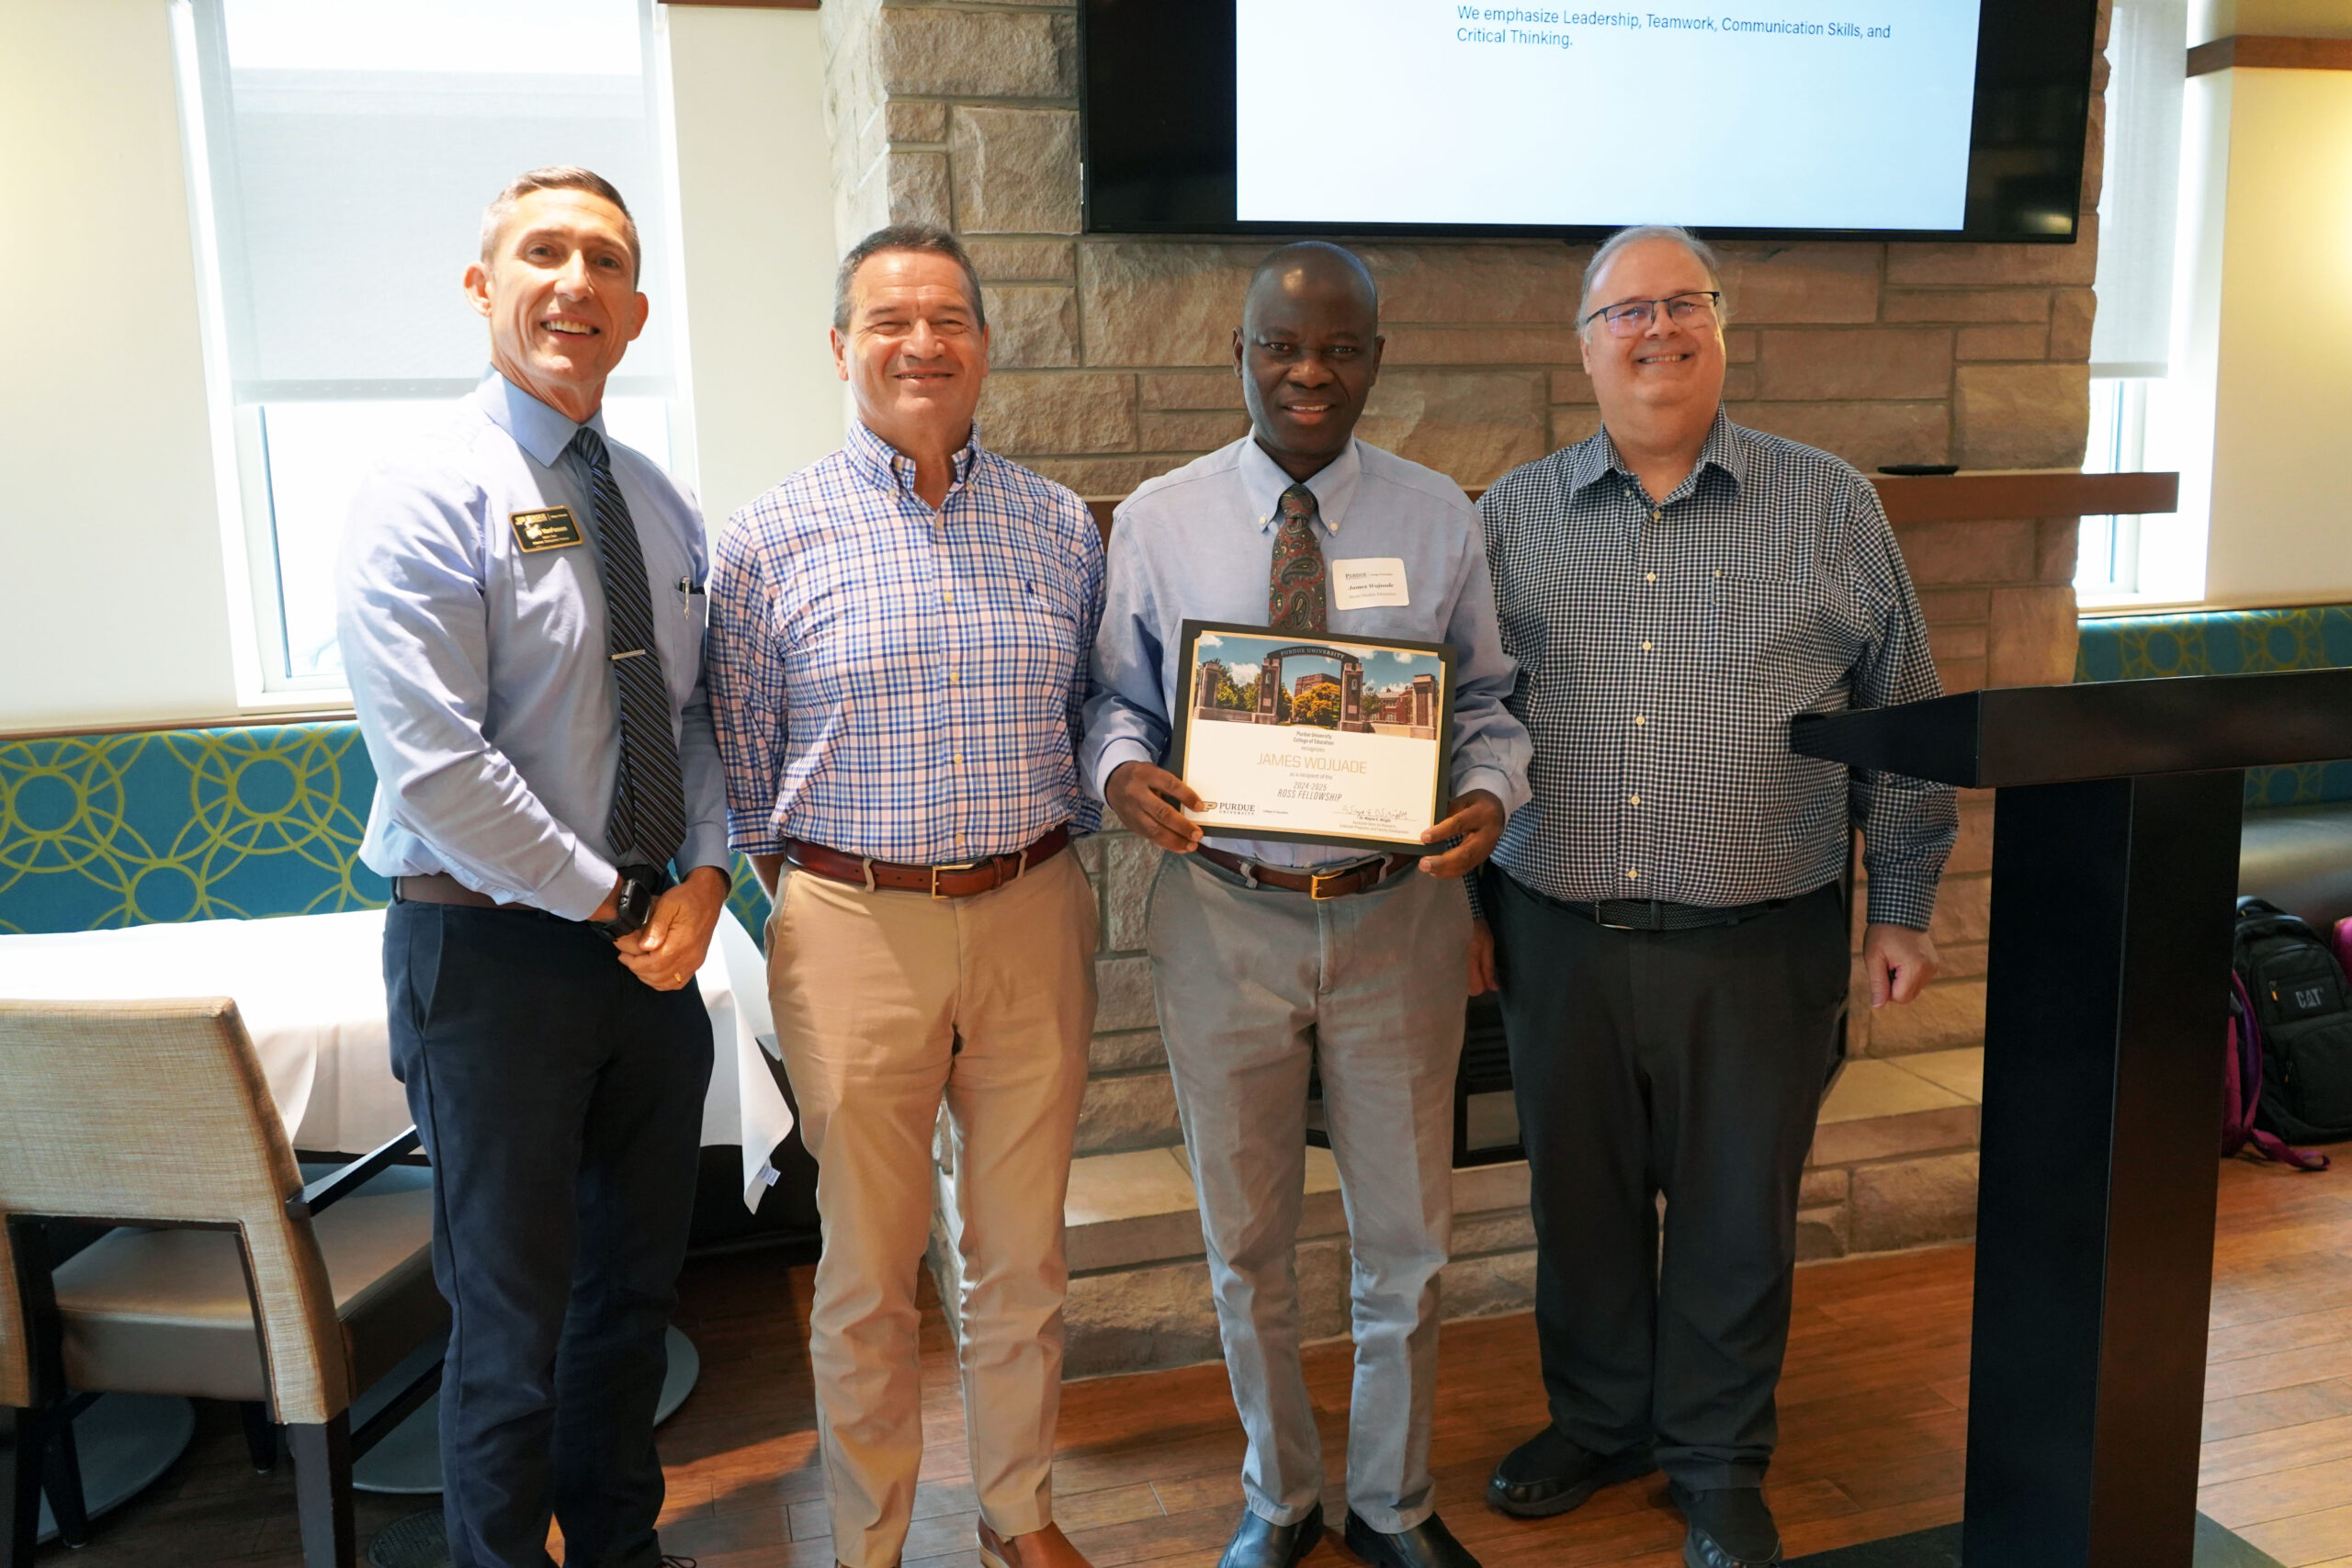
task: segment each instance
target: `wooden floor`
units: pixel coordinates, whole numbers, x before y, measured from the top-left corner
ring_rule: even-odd
[[[2238,1162],[2222,1170],[2200,1506],[2290,1567],[2352,1568],[2352,1156],[2335,1171],[2309,1177]],[[1792,1556],[1947,1522],[1959,1517],[1972,1253],[1962,1247],[1813,1266],[1801,1272],[1770,1495]],[[701,1383],[662,1436],[670,1484],[662,1545],[713,1568],[822,1568],[831,1562],[804,1345],[808,1274],[753,1255],[691,1263],[680,1320],[705,1359]],[[1209,1568],[1238,1516],[1240,1439],[1219,1366],[1071,1384],[1065,1396],[1057,1475],[1057,1517],[1099,1568],[1132,1563]],[[1543,1421],[1531,1321],[1521,1316],[1447,1326],[1433,1448],[1444,1518],[1489,1568],[1609,1563],[1673,1568],[1682,1531],[1657,1480],[1611,1488],[1569,1517],[1518,1522],[1486,1510],[1479,1495],[1494,1461]],[[100,1526],[75,1568],[172,1562],[298,1568],[290,1479],[253,1473],[227,1408],[205,1405],[196,1445],[170,1476]],[[953,1375],[934,1324],[926,1361],[927,1467],[906,1556],[910,1568],[974,1568],[974,1510]],[[1341,1469],[1349,1372],[1344,1345],[1312,1349],[1307,1363],[1333,1473]],[[361,1498],[362,1542],[420,1499]],[[1307,1560],[1332,1568],[1355,1561],[1334,1539]],[[1326,1504],[1335,1522],[1345,1501],[1335,1487]]]

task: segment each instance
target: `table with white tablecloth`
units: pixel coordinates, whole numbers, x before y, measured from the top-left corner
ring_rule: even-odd
[[[236,1001],[291,1143],[302,1150],[359,1152],[376,1146],[411,1125],[404,1090],[391,1074],[381,953],[383,911],[360,911],[249,920],[209,920],[67,933],[0,936],[0,997],[87,1000],[228,996]],[[774,1040],[763,956],[734,914],[725,911],[696,980],[713,1026],[715,1059],[700,1134],[704,1145],[741,1145],[744,1202],[754,1210],[775,1177],[767,1157],[792,1128],[792,1115],[768,1061]]]

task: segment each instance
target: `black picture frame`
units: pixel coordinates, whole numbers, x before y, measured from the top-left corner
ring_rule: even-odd
[[[1259,625],[1186,619],[1182,623],[1178,653],[1180,662],[1167,770],[1184,779],[1196,705],[1195,683],[1202,663],[1199,645],[1203,635],[1242,637],[1283,645],[1281,649],[1324,649],[1345,660],[1355,656],[1347,650],[1405,652],[1435,660],[1430,826],[1447,816],[1454,725],[1453,690],[1457,656],[1453,644],[1329,634],[1290,634]],[[1370,852],[1419,855],[1438,852],[1439,846],[1418,841],[1419,825],[1410,840],[1329,834],[1203,823],[1211,837],[1328,845]],[[1272,728],[1275,721],[1259,719]]]

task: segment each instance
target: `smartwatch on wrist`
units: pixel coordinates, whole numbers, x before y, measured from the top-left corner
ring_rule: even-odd
[[[587,922],[613,941],[639,930],[648,922],[655,899],[664,888],[667,880],[659,867],[642,864],[619,867],[621,884],[616,897],[616,914],[612,919]]]

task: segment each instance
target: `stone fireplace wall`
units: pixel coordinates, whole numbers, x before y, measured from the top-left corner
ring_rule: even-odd
[[[926,220],[962,234],[985,278],[996,354],[980,419],[989,444],[1093,498],[1113,498],[1247,430],[1227,344],[1261,243],[1081,237],[1076,8],[1065,4],[824,0],[838,243],[893,220]],[[2101,118],[2094,100],[2081,243],[2066,246],[1815,243],[1726,247],[1732,417],[1838,453],[1858,465],[1951,461],[1970,468],[2076,468],[2085,448]],[[1387,360],[1360,434],[1474,488],[1598,427],[1589,380],[1579,369],[1573,315],[1586,248],[1549,243],[1380,243],[1360,248],[1383,286]],[[1927,524],[1899,530],[1947,690],[2069,679],[2075,657],[2075,518]],[[1114,833],[1086,850],[1105,903],[1101,1025],[1080,1152],[1171,1145],[1178,1140],[1141,944],[1140,910],[1155,852]],[[1965,1235],[1973,1220],[1973,1107],[1919,1148],[1852,1138],[1807,1181],[1814,1251],[1877,1248]],[[1860,1057],[1957,1050],[1981,1042],[1991,840],[1989,801],[1969,799],[1935,924],[1946,976],[1908,1010],[1855,1008],[1849,1047]]]

